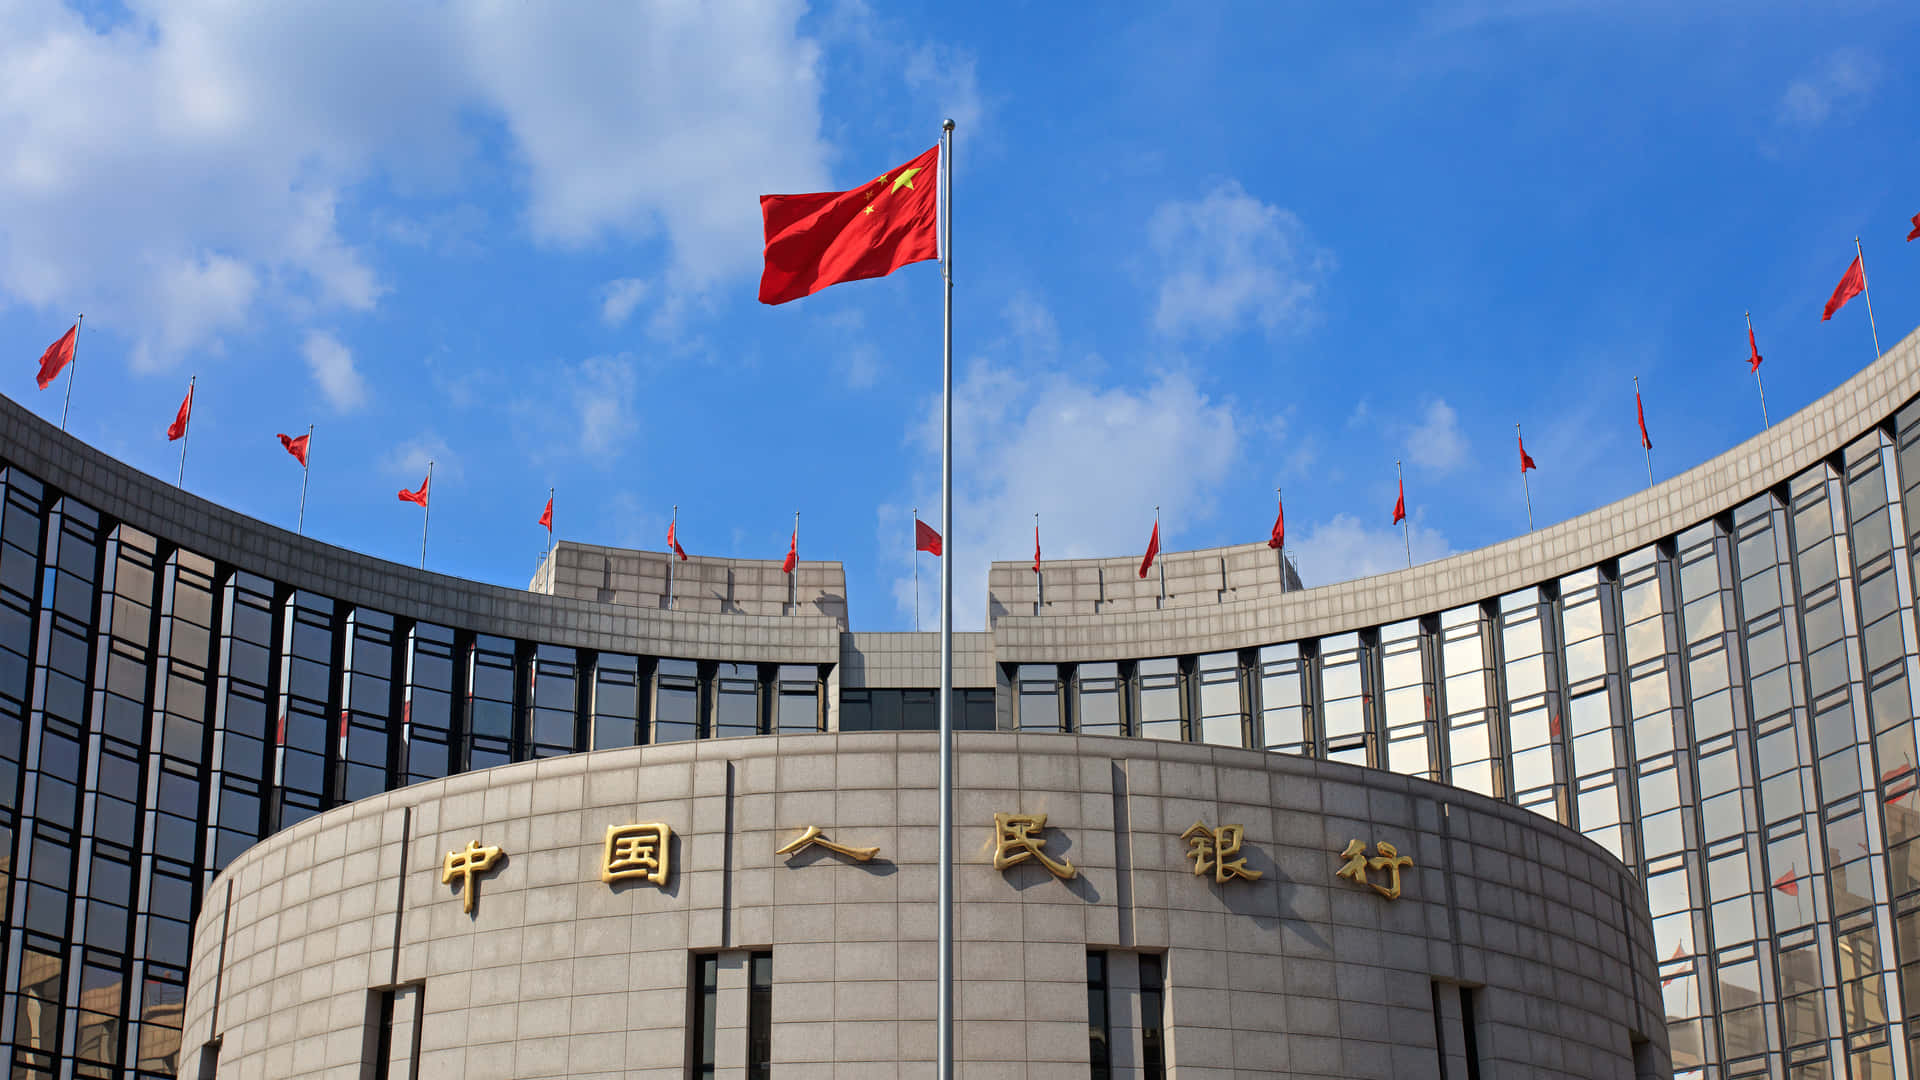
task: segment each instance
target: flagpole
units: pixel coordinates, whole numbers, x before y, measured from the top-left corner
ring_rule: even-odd
[[[61,426],[62,432],[66,430],[71,397],[71,392],[74,376],[74,370],[77,365],[78,341],[78,334],[84,319],[84,312],[76,316],[74,351],[67,364],[69,377],[64,396]]]
[[[1039,542],[1039,521],[1040,515],[1037,511],[1034,515],[1035,529],[1035,564],[1036,598],[1035,615],[1040,614],[1044,607],[1044,575],[1040,569],[1039,562],[1040,549]]]
[[[1526,472],[1521,425],[1516,422],[1516,435],[1523,452],[1522,467],[1523,491],[1525,495],[1529,531],[1534,531],[1533,516],[1531,511],[1530,488]]]
[[[1410,544],[1410,524],[1403,508],[1401,518],[1408,568],[1412,567]],[[1403,469],[1401,461],[1396,459],[1396,470],[1397,484],[1403,501],[1404,493]]]
[[[181,448],[176,487],[183,487],[184,473],[184,465],[191,428],[191,420],[193,408],[194,387],[198,375],[190,375],[189,393],[187,397],[187,413],[186,422],[182,431]]]
[[[668,550],[667,555],[667,569],[668,609],[672,610],[674,606],[674,564],[677,557],[675,550]],[[677,544],[677,504],[673,505],[670,532],[674,537]]]
[[[297,535],[303,535],[304,523],[304,505],[307,494],[308,477],[310,470],[311,447],[314,425],[310,424],[303,462],[303,478],[299,514],[297,525]]]
[[[1861,265],[1862,277],[1862,291],[1865,296],[1877,359],[1882,355],[1877,336],[1877,328],[1875,324],[1872,309],[1870,291],[1864,267],[1864,258],[1859,239],[1856,235],[1856,253]]]
[[[430,484],[434,463],[430,458],[426,484],[427,492],[427,500],[423,504],[423,525],[420,564],[420,568],[424,570],[424,561],[426,552],[428,532],[428,525],[430,521],[430,505],[431,497]]]
[[[1160,558],[1160,553],[1156,550],[1155,558],[1159,571],[1159,583],[1160,599],[1163,603],[1166,595],[1165,585],[1164,559]],[[1156,505],[1156,519],[1154,535],[1158,540],[1158,527],[1160,523],[1160,507]]]
[[[1280,558],[1280,583],[1281,593],[1285,592],[1287,587],[1286,574],[1287,565],[1284,547],[1284,532],[1279,550]],[[1276,486],[1276,496],[1277,512],[1283,513],[1283,495],[1282,488]]]
[[[1653,486],[1653,476],[1651,468],[1650,445],[1650,440],[1646,437],[1644,429],[1643,408],[1640,398],[1640,391],[1637,375],[1633,377],[1636,397],[1637,421],[1642,429],[1643,450],[1645,454],[1649,487]]]
[[[792,572],[788,574],[789,586],[789,613],[797,613],[797,583],[798,569],[797,546],[797,534],[800,512],[796,510],[794,516],[794,523],[791,544],[791,549],[794,553],[794,563]]]
[[[1763,427],[1770,427],[1770,421],[1768,417],[1764,397],[1764,387],[1757,364],[1753,369],[1759,394],[1759,398],[1763,413]],[[1750,343],[1753,339],[1753,330],[1751,324],[1750,310],[1744,313],[1750,336]]]
[[[951,214],[953,119],[944,120],[940,158],[939,200],[943,301],[943,389],[942,526],[939,731],[937,978],[937,1080],[954,1080],[953,975],[953,739],[952,570],[956,537],[953,525],[952,474],[953,418],[953,359],[952,338],[953,298]]]
[[[551,564],[554,547],[554,537],[551,513],[556,488],[550,486],[548,507],[549,511],[548,519],[549,542],[547,546],[546,560],[549,565],[549,581],[552,575]]]
[[[914,580],[914,628],[916,633],[920,631],[919,603],[918,564],[919,548],[917,506],[912,511],[914,517],[915,527],[915,546],[913,554]]]

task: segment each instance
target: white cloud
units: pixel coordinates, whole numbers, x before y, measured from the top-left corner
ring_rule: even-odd
[[[1409,536],[1403,536],[1400,526],[1387,524],[1369,528],[1353,515],[1342,513],[1327,521],[1315,522],[1299,539],[1289,536],[1288,550],[1306,586],[1314,587],[1407,568],[1409,539],[1415,565],[1450,555],[1450,546],[1441,533],[1420,523],[1416,515],[1408,521],[1412,527]],[[1392,503],[1382,503],[1382,510],[1389,510]]]
[[[544,6],[499,0],[444,8],[478,91],[504,118],[527,174],[530,225],[537,239],[563,245],[581,245],[611,234],[631,238],[663,232],[675,267],[695,287],[754,266],[762,249],[758,216],[739,212],[767,191],[818,191],[828,186],[827,149],[820,136],[819,49],[796,34],[805,5],[797,0],[739,0],[701,4],[660,2],[579,9],[571,15]]]
[[[356,369],[351,351],[331,334],[315,330],[307,333],[303,342],[302,351],[313,377],[334,409],[343,412],[357,409],[364,404],[367,395],[364,380]]]
[[[1262,202],[1247,193],[1237,181],[1228,181],[1196,201],[1163,203],[1148,222],[1148,243],[1165,275],[1159,284],[1153,325],[1162,333],[1174,337],[1216,338],[1251,322],[1270,336],[1312,317],[1317,290],[1331,263],[1331,257],[1313,244],[1303,223],[1291,212]]]
[[[506,155],[522,172],[526,219],[537,241],[573,247],[610,238],[660,237],[675,279],[697,291],[718,277],[751,269],[759,253],[758,219],[737,212],[763,191],[821,189],[828,150],[819,134],[819,48],[799,35],[800,0],[690,4],[655,2],[566,11],[504,1],[398,6],[367,0],[237,7],[222,0],[129,3],[113,26],[52,0],[0,3],[0,146],[0,301],[90,314],[90,325],[127,336],[141,366],[160,368],[242,326],[263,303],[297,316],[372,308],[386,289],[359,233],[422,243],[425,225],[351,219],[356,190],[371,176],[410,192],[451,190],[466,182],[476,117],[504,123]]]
[[[985,110],[978,84],[976,61],[972,53],[964,49],[944,45],[926,44],[912,51],[907,58],[903,77],[908,89],[932,97],[941,120],[952,118],[956,124],[956,137],[978,138]]]
[[[649,287],[645,280],[636,278],[622,278],[609,281],[601,288],[601,320],[608,327],[617,327],[623,325],[646,294]]]
[[[1407,464],[1441,472],[1451,471],[1466,461],[1467,443],[1459,429],[1455,410],[1443,399],[1436,399],[1427,405],[1419,421],[1407,435]]]
[[[955,388],[955,454],[956,582],[984,582],[989,561],[1027,558],[1032,550],[1033,513],[1040,512],[1043,542],[1048,559],[1125,554],[1145,546],[1157,503],[1163,512],[1163,545],[1173,548],[1188,525],[1212,516],[1217,492],[1239,454],[1245,424],[1229,402],[1213,400],[1183,374],[1166,374],[1143,385],[1113,385],[1040,367],[1023,359],[1017,368],[982,359],[971,364]],[[883,510],[880,527],[895,537],[913,500],[932,518],[938,504],[939,402],[935,400],[915,437],[933,466],[916,483],[915,498]],[[955,628],[973,630],[985,626],[984,588],[956,587]],[[899,551],[894,593],[903,615],[910,615],[912,583],[905,550],[884,544],[881,551]],[[923,619],[938,617],[923,591]]]
[[[580,449],[589,456],[604,455],[625,439],[633,429],[633,403],[637,382],[631,356],[593,356],[580,364],[571,377],[571,393],[576,413]]]
[[[385,473],[404,482],[409,490],[417,489],[432,462],[434,484],[460,480],[464,472],[461,459],[451,448],[445,439],[431,429],[419,435],[399,444],[389,451],[381,465]]]
[[[1879,65],[1870,57],[1856,50],[1840,49],[1826,55],[1813,71],[1790,82],[1783,93],[1776,116],[1779,126],[1805,131],[1820,127],[1837,113],[1845,113],[1866,102],[1879,78]]]

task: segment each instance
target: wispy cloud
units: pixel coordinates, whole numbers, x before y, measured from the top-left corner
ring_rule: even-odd
[[[383,459],[382,472],[405,483],[408,488],[417,488],[431,461],[435,485],[444,482],[458,482],[464,475],[462,459],[437,432],[429,430],[392,448]]]
[[[600,288],[601,310],[601,321],[608,327],[618,327],[624,324],[647,293],[650,285],[644,280],[637,278],[619,278],[606,283]]]
[[[1148,244],[1164,274],[1158,284],[1154,328],[1169,337],[1211,340],[1253,323],[1270,336],[1310,319],[1316,295],[1331,264],[1331,256],[1313,244],[1303,223],[1290,211],[1264,203],[1247,193],[1237,181],[1225,182],[1198,200],[1163,203],[1148,221]]]
[[[1456,411],[1443,399],[1435,399],[1426,405],[1418,421],[1406,435],[1407,463],[1438,472],[1451,471],[1465,462],[1467,454],[1467,442],[1460,430]]]
[[[1812,71],[1791,81],[1783,93],[1777,109],[1776,120],[1781,127],[1799,131],[1809,131],[1822,126],[1837,116],[1843,117],[1867,102],[1880,78],[1879,65],[1873,58],[1858,50],[1842,49],[1826,54]]]
[[[1421,523],[1418,514],[1408,520],[1412,530],[1404,536],[1399,526],[1387,524],[1369,527],[1352,514],[1341,513],[1326,521],[1313,523],[1297,540],[1290,536],[1288,548],[1305,585],[1318,586],[1407,568],[1409,539],[1414,565],[1451,555],[1451,547],[1442,533]],[[1391,504],[1382,503],[1383,518]]]
[[[1049,558],[1106,556],[1144,546],[1156,504],[1163,510],[1162,545],[1172,549],[1191,525],[1212,517],[1220,489],[1238,460],[1249,424],[1230,401],[1214,399],[1185,374],[1170,371],[1131,382],[1064,370],[1047,359],[1052,318],[1031,298],[1008,312],[1014,332],[968,366],[954,391],[956,518],[968,524],[954,564],[955,581],[984,583],[988,562],[1030,555],[1034,512],[1039,512]],[[882,508],[877,524],[890,538],[911,530],[906,509],[915,502],[930,514],[938,494],[937,475],[929,469],[919,477],[913,497]],[[956,590],[955,626],[975,630],[985,625],[984,590],[976,586]],[[937,462],[940,428],[937,400],[914,436],[922,452]],[[899,551],[893,594],[902,614],[911,613],[912,583],[906,550]]]
[[[307,332],[301,349],[311,374],[328,401],[336,411],[345,412],[359,409],[366,401],[366,384],[356,367],[351,350],[331,334],[317,330]]]

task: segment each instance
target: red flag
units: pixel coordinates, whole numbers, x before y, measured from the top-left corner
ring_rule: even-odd
[[[1772,887],[1777,891],[1789,896],[1797,896],[1799,890],[1797,882],[1797,872],[1794,868],[1790,868],[1772,883]]]
[[[1275,521],[1268,544],[1269,548],[1279,549],[1284,547],[1285,532],[1283,503],[1279,503],[1277,499],[1277,512]]]
[[[1915,239],[1920,237],[1920,214],[1915,214],[1912,219],[1913,228],[1908,235],[1906,239],[1910,242]]]
[[[398,500],[412,502],[423,507],[428,506],[428,490],[430,482],[430,473],[417,491],[400,490],[397,494]]]
[[[687,560],[688,556],[676,538],[676,530],[677,522],[671,520],[667,534],[667,543],[670,549],[683,561]]]
[[[775,305],[804,297],[832,284],[887,275],[909,263],[938,258],[937,188],[939,146],[935,146],[896,170],[855,189],[841,192],[761,196],[765,238],[765,263],[758,297],[763,304]]]
[[[1523,437],[1517,434],[1520,458],[1520,471],[1523,473],[1531,469],[1538,469],[1534,461],[1527,453],[1524,448],[1524,441]]]
[[[38,387],[44,391],[74,357],[77,338],[78,322],[45,350],[40,360],[40,367],[37,378]]]
[[[1156,519],[1139,573],[1139,577],[1144,579],[1152,565],[1159,551],[1158,520]]]
[[[277,437],[286,451],[301,463],[304,468],[307,464],[307,454],[310,435],[303,435],[296,437],[291,437],[285,434],[278,434]]]
[[[167,429],[167,437],[169,441],[176,441],[185,435],[189,422],[192,408],[194,388],[191,380],[188,392],[177,410],[176,416]]]
[[[1392,523],[1400,523],[1406,516],[1404,501],[1404,481],[1400,480],[1398,489],[1399,493],[1393,512]]]
[[[794,570],[797,558],[797,526],[790,540],[790,548],[784,559],[782,569],[784,573],[791,574]]]
[[[552,528],[553,496],[551,494],[537,523],[547,529],[551,534]]]
[[[1823,321],[1827,320],[1849,300],[1865,290],[1864,272],[1860,257],[1857,255],[1836,287],[1823,312]]]
[[[1757,349],[1757,343],[1751,326],[1749,326],[1750,352],[1750,372],[1756,372],[1763,361]]]
[[[1036,522],[1035,531],[1035,545],[1034,552],[1033,571],[1037,574],[1041,572],[1041,552],[1039,528]]]
[[[940,557],[943,552],[942,538],[939,533],[927,524],[915,518],[916,551],[924,551]]]
[[[1651,450],[1651,443],[1644,417],[1644,412],[1639,393],[1636,389],[1636,409],[1642,442],[1643,449]]]

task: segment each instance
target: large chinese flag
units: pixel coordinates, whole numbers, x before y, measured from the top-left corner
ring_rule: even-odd
[[[400,490],[397,494],[398,500],[412,502],[423,507],[428,506],[430,478],[430,473],[417,491]]]
[[[939,147],[934,147],[897,169],[855,189],[839,192],[761,196],[765,233],[765,263],[758,299],[768,305],[780,304],[812,294],[832,284],[887,275],[909,263],[938,258],[937,185]]]
[[[1139,577],[1144,579],[1152,566],[1159,552],[1160,544],[1158,533],[1158,520],[1155,521],[1143,561],[1139,570]]]
[[[1531,469],[1537,469],[1535,462],[1525,450],[1523,436],[1517,435],[1520,460],[1520,469],[1522,473]]]
[[[1398,496],[1393,511],[1392,523],[1400,523],[1406,516],[1404,500],[1404,483],[1400,480],[1398,488]]]
[[[667,533],[667,545],[683,562],[689,558],[676,537],[677,521],[671,521]]]
[[[793,574],[797,560],[797,525],[791,537],[789,550],[782,564],[782,573]]]

